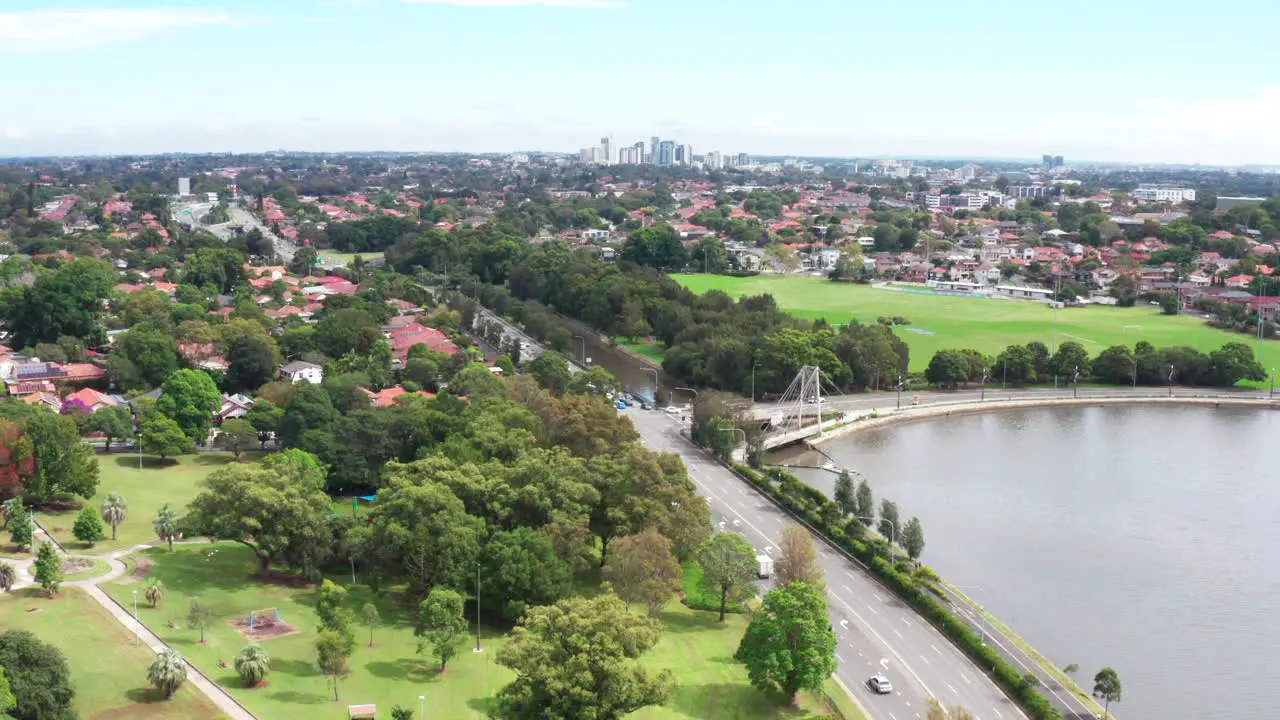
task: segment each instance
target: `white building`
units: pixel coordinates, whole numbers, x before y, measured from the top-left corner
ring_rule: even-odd
[[[707,169],[712,170],[724,168],[724,156],[718,151],[709,151],[704,158],[704,163]]]
[[[1169,185],[1155,184],[1141,184],[1132,193],[1132,198],[1139,203],[1178,203],[1186,201],[1194,201],[1196,197],[1196,190]]]
[[[614,144],[612,137],[601,137],[602,162],[612,165],[617,163],[617,149]]]
[[[190,178],[183,177],[178,180],[178,195],[182,197],[188,196],[191,194],[190,183]]]
[[[282,377],[287,378],[294,383],[305,381],[314,384],[320,384],[323,379],[323,366],[301,361],[294,361],[280,367],[280,373]]]

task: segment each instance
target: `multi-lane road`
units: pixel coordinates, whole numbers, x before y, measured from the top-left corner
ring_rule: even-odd
[[[838,638],[836,675],[872,719],[903,720],[924,717],[930,697],[948,706],[961,705],[982,720],[1011,720],[1026,716],[952,644],[856,565],[818,538],[817,544],[828,587],[832,625]],[[645,445],[655,450],[680,454],[701,494],[707,498],[718,527],[742,533],[760,553],[775,552],[782,530],[792,521],[781,509],[690,443],[681,433],[682,423],[663,412],[627,410]],[[895,686],[891,695],[878,695],[870,691],[864,682],[877,672],[887,676]]]
[[[233,226],[239,226],[245,228],[257,228],[272,241],[276,254],[286,263],[290,262],[298,248],[285,239],[278,236],[274,233],[251,213],[233,202],[228,208],[232,219],[227,223],[216,225],[206,226],[205,228],[224,240],[229,239],[231,235]]]

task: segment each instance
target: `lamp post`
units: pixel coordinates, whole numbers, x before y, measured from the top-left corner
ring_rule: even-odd
[[[859,519],[866,520],[873,523],[878,522],[883,522],[889,525],[891,531],[889,539],[891,545],[895,545],[898,534],[896,524],[884,518],[878,520],[874,517],[854,515],[850,516]]]
[[[903,387],[903,376],[899,374],[898,378],[898,382],[896,386],[897,398],[897,409],[901,410],[901,395]]]
[[[983,402],[985,401],[985,387],[988,381],[989,377],[988,370],[984,368],[983,374],[981,382],[981,390],[980,401]]]
[[[132,592],[133,600],[133,614],[135,621],[138,621],[137,603],[138,595],[138,591],[135,587]],[[140,633],[135,630],[135,644],[140,640]],[[139,626],[140,622],[138,622]]]
[[[418,699],[419,699],[420,703],[420,720],[425,720],[425,695],[420,695]]]
[[[747,437],[745,431],[741,428],[735,426],[733,427],[723,427],[717,428],[722,432],[737,432],[742,434],[742,443],[744,446],[744,457],[745,455],[745,447],[747,444]],[[731,448],[729,454],[729,460],[733,461],[733,452],[734,448]]]
[[[987,622],[985,616],[985,610],[982,604],[970,599],[970,601],[978,610],[977,616],[980,632],[982,645],[986,645],[986,637],[990,634],[986,628]],[[956,590],[980,590],[983,588],[971,586],[950,586]]]
[[[1269,400],[1274,400],[1274,392],[1276,369],[1272,367],[1271,372],[1269,379],[1270,384],[1269,393]]]
[[[673,390],[679,390],[686,391],[692,394],[695,405],[698,397],[698,391],[694,389],[686,387],[678,387]]]
[[[755,375],[758,364],[753,364],[751,372],[751,399],[754,404],[756,399],[755,388]]]
[[[1170,364],[1169,368],[1168,383],[1168,394],[1171,399],[1173,395],[1173,385],[1176,374],[1174,365]]]
[[[1077,365],[1074,369],[1073,380],[1073,399],[1078,399],[1078,384],[1080,373],[1079,367]]]

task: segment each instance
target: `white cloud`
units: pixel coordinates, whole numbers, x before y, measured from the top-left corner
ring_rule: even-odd
[[[176,30],[197,27],[236,24],[236,20],[228,11],[172,8],[102,9],[76,8],[63,8],[0,13],[0,55],[69,51],[125,43]]]
[[[444,5],[460,7],[546,7],[592,9],[615,9],[628,7],[624,0],[401,0],[401,2],[409,4],[436,5]]]

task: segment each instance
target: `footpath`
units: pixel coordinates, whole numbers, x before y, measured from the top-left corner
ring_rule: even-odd
[[[160,638],[134,617],[132,613],[104,591],[100,585],[123,576],[128,570],[122,558],[153,545],[143,544],[106,554],[90,554],[70,553],[36,522],[35,542],[51,542],[62,558],[80,558],[107,562],[110,566],[109,572],[98,577],[63,582],[61,587],[74,587],[82,589],[145,645],[158,654],[168,647]],[[225,716],[234,720],[257,720],[255,716],[212,680],[184,658],[187,669],[187,679],[190,684],[209,698]],[[35,584],[31,571],[34,555],[33,551],[32,557],[11,562],[17,571],[17,580],[12,589],[27,587]]]

